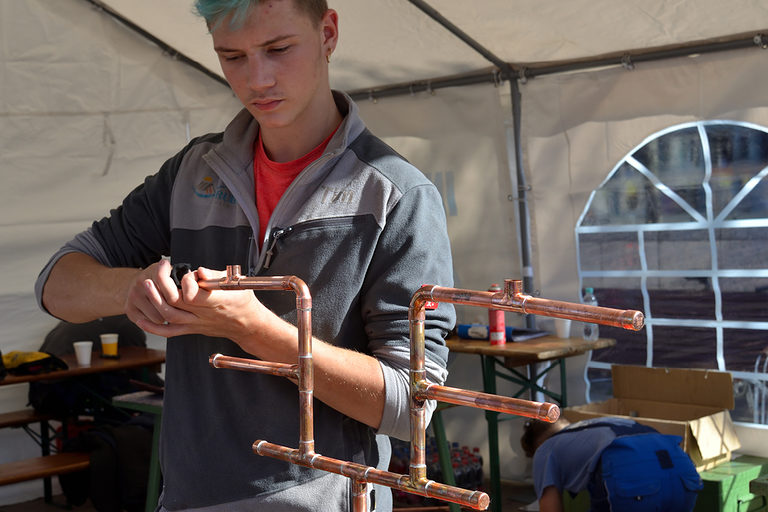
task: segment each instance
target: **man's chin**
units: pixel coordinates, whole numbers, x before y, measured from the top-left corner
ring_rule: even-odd
[[[273,128],[284,128],[290,124],[284,114],[273,112],[264,112],[258,109],[249,106],[247,109],[259,124],[262,129]]]

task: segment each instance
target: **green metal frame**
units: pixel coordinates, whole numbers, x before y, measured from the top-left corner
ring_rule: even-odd
[[[553,399],[562,407],[567,407],[566,375],[565,358],[550,361],[542,371],[537,371],[537,365],[529,365],[529,372],[534,377],[529,377],[513,368],[505,366],[502,361],[493,356],[481,355],[481,362],[484,392],[493,394],[497,394],[496,378],[501,378],[517,384],[522,388],[514,395],[515,399],[528,391],[533,400],[537,393],[541,393]],[[501,512],[502,501],[498,428],[498,422],[513,417],[508,415],[499,420],[500,413],[493,411],[485,411],[488,428],[490,496],[491,500],[490,511],[495,512]],[[539,385],[538,381],[548,373],[559,366],[560,373],[561,389],[560,395]]]

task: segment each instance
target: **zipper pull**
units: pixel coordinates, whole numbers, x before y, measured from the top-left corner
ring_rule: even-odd
[[[292,230],[291,226],[286,228],[274,228],[271,233],[271,240],[268,248],[266,252],[266,257],[265,262],[263,266],[264,269],[268,269],[270,265],[272,257],[274,256],[274,252],[276,244],[279,238],[291,231]]]

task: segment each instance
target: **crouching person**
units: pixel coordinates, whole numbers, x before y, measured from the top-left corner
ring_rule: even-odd
[[[553,424],[536,421],[527,422],[520,442],[527,456],[533,457],[533,469],[534,485],[541,512],[563,511],[563,492],[567,491],[573,496],[586,489],[590,493],[591,512],[608,511],[620,512],[649,511],[683,512],[693,510],[702,481],[689,457],[680,447],[681,437],[661,434],[654,429],[625,418],[604,417],[572,423],[562,418]]]

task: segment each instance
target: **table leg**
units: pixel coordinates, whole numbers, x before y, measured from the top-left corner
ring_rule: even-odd
[[[489,464],[490,472],[490,499],[491,497],[490,510],[493,512],[501,512],[501,506],[502,496],[501,492],[500,471],[498,427],[498,412],[485,410],[485,414],[488,427]],[[496,394],[496,380],[495,361],[492,356],[481,356],[484,392],[492,394]]]
[[[567,394],[566,377],[566,373],[565,358],[563,358],[559,361],[560,367],[561,393],[560,397],[559,406],[563,408],[567,407]]]
[[[46,456],[50,455],[50,436],[48,420],[42,420],[40,423],[40,432],[41,450],[42,456]],[[44,477],[44,502],[48,504],[52,503],[52,481],[51,477]]]

